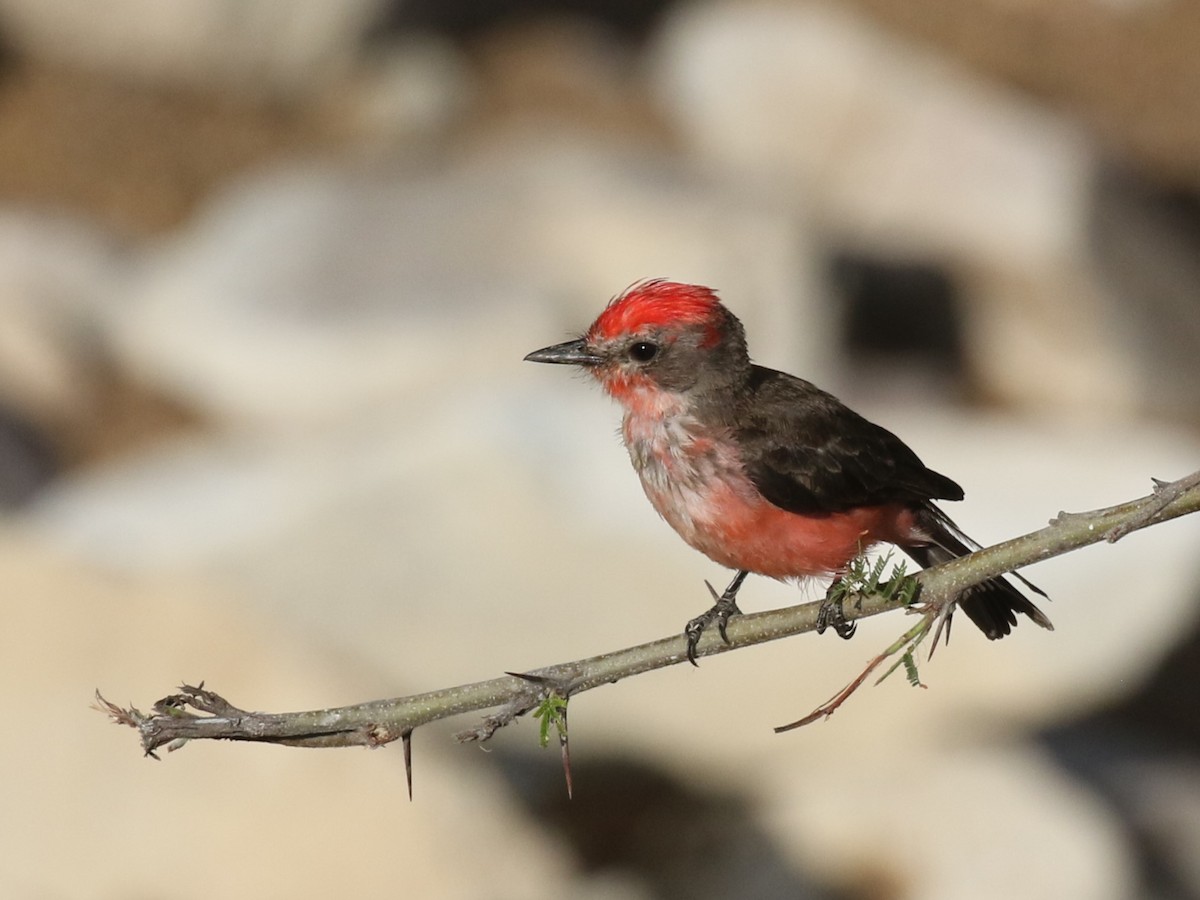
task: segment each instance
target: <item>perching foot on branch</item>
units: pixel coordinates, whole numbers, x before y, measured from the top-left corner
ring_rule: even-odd
[[[749,572],[743,570],[738,572],[719,598],[712,586],[707,580],[705,584],[716,603],[710,609],[701,615],[690,620],[685,627],[684,634],[687,640],[687,658],[694,666],[698,666],[697,655],[698,642],[706,629],[715,622],[722,639],[726,645],[731,643],[727,634],[727,624],[730,618],[742,614],[736,603],[736,595]]]
[[[832,627],[837,635],[842,639],[849,640],[855,633],[858,625],[853,621],[847,620],[844,610],[844,599],[845,591],[841,589],[842,585],[842,580],[839,576],[830,586],[822,603],[817,617],[816,630],[817,634],[823,634],[826,629]],[[858,607],[861,609],[861,600]]]

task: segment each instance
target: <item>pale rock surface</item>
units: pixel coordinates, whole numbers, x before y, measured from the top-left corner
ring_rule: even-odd
[[[470,66],[464,54],[448,40],[425,34],[413,34],[382,44],[360,58],[352,70],[323,88],[323,105],[331,111],[338,111],[357,139],[357,151],[385,154],[429,138],[441,138],[454,125],[460,123],[470,111],[477,92]]]
[[[132,254],[110,235],[84,222],[29,209],[11,208],[0,211],[0,372],[0,401],[44,426],[59,424],[91,413],[95,371],[105,360],[100,323],[112,317],[132,276]]]
[[[1117,900],[1137,894],[1137,864],[1119,824],[1100,800],[1065,777],[1056,766],[1029,748],[1001,741],[948,748],[894,734],[869,746],[849,747],[837,766],[820,779],[810,766],[777,766],[763,777],[761,795],[765,818],[783,846],[795,848],[802,862],[831,879],[861,889],[876,883],[890,885],[904,897],[938,900],[958,898],[1056,900],[1065,896]]]
[[[822,366],[830,347],[804,233],[791,217],[688,182],[664,166],[664,159],[630,150],[594,148],[571,136],[535,140],[527,132],[498,139],[440,175],[313,166],[266,173],[232,188],[210,206],[193,226],[149,256],[146,275],[112,328],[112,342],[128,366],[156,388],[233,422],[314,423],[457,384],[485,382],[518,366],[525,352],[585,328],[607,298],[635,280],[659,275],[717,285],[764,334],[763,348]]]
[[[824,3],[779,4],[719,2],[685,6],[665,32],[655,60],[655,85],[668,111],[688,136],[690,148],[701,160],[795,196],[819,210],[830,224],[852,236],[902,252],[939,250],[946,255],[1046,265],[1078,250],[1093,153],[1083,135],[1047,111],[844,8]]]
[[[1119,763],[1115,771],[1118,800],[1127,807],[1131,819],[1142,832],[1147,834],[1192,894],[1200,893],[1200,766],[1185,753],[1167,752],[1157,759]]]
[[[753,193],[790,200],[845,244],[896,257],[939,261],[964,285],[969,363],[987,390],[1006,402],[1032,408],[1081,411],[1098,418],[1134,408],[1141,390],[1110,299],[1087,259],[1090,191],[1096,168],[1096,152],[1081,131],[1042,107],[880,27],[866,17],[826,3],[797,4],[712,2],[682,6],[664,30],[650,67],[653,88],[667,116],[678,125],[686,149],[704,169]]]
[[[28,53],[63,64],[171,85],[221,89],[270,96],[287,96],[309,91],[350,68],[368,29],[383,10],[385,0],[241,0],[235,3],[215,3],[210,0],[106,0],[102,3],[81,5],[70,0],[1,0],[0,15],[7,38]]]
[[[283,623],[258,616],[235,596],[182,578],[119,578],[67,559],[10,527],[0,534],[0,578],[6,586],[6,623],[0,634],[0,684],[5,685],[0,818],[0,892],[6,896],[105,897],[156,896],[175,898],[384,895],[401,883],[412,895],[433,898],[570,896],[578,889],[570,857],[562,846],[523,816],[494,771],[481,764],[476,748],[433,750],[444,734],[415,739],[415,803],[408,802],[399,744],[377,751],[308,751],[247,745],[193,743],[157,762],[142,757],[135,732],[108,723],[89,704],[97,687],[118,704],[131,702],[145,710],[182,680],[207,681],[234,703],[275,710],[321,707],[382,695],[396,684],[344,659]]]

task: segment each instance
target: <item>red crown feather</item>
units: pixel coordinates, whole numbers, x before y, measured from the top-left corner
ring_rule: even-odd
[[[613,299],[588,330],[588,341],[609,340],[655,327],[678,325],[709,324],[718,332],[720,303],[714,291],[707,287],[656,279],[635,283]]]

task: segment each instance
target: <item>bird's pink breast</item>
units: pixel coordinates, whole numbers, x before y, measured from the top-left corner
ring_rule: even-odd
[[[722,565],[777,578],[823,575],[842,572],[850,560],[877,541],[903,542],[913,531],[912,513],[901,506],[870,506],[824,515],[801,515],[784,510],[763,498],[745,473],[733,442],[724,434],[710,432],[685,416],[667,417],[627,415],[622,433],[648,499],[687,543]]]
[[[898,539],[898,517],[903,517],[906,511],[891,507],[858,507],[845,512],[817,516],[791,513],[772,504],[759,495],[748,501],[742,490],[730,485],[718,485],[711,493],[706,505],[716,514],[698,521],[693,545],[722,565],[777,578],[834,574],[842,572],[851,559],[879,541]]]

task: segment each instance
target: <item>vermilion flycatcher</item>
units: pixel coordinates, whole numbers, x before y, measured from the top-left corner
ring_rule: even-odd
[[[637,284],[613,299],[581,338],[529,353],[527,361],[583,366],[624,409],[623,439],[646,494],[658,512],[688,544],[737,574],[716,605],[685,628],[691,660],[703,629],[715,620],[723,636],[729,616],[737,613],[736,594],[748,572],[780,579],[841,575],[854,558],[879,541],[897,545],[923,567],[963,556],[973,544],[932,500],[962,500],[964,491],[953,480],[926,467],[905,443],[805,380],[750,363],[743,326],[708,287],[655,280]],[[966,589],[955,601],[990,640],[1008,635],[1019,611],[1049,630],[1051,621],[1012,584],[998,577]],[[843,638],[853,633],[838,609],[832,624]]]

